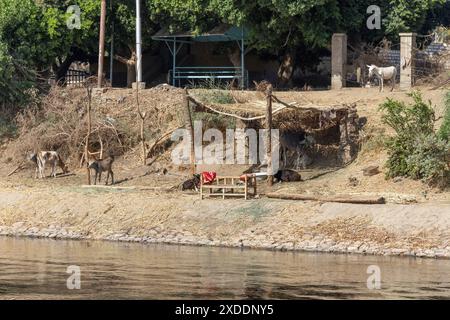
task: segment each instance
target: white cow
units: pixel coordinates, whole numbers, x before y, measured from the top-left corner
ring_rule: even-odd
[[[28,156],[29,160],[35,163],[36,167],[35,174],[35,178],[45,178],[45,169],[47,162],[51,167],[52,171],[51,172],[51,177],[56,177],[56,166],[60,166],[63,172],[63,173],[67,173],[68,169],[62,160],[59,154],[55,151],[40,151],[42,152],[32,153]]]
[[[395,66],[385,67],[379,67],[375,65],[366,65],[369,69],[369,79],[374,75],[379,79],[380,85],[380,93],[381,91],[382,93],[383,89],[384,80],[391,80],[392,85],[391,90],[392,91],[393,91],[395,84],[397,72],[397,70]]]

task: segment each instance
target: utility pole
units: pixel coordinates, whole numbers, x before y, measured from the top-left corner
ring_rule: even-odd
[[[140,0],[136,0],[136,52],[137,58],[136,65],[137,69],[136,78],[136,85],[139,86],[142,81],[142,49],[141,28],[141,2]]]
[[[98,71],[98,81],[97,85],[100,89],[102,87],[103,77],[104,58],[105,52],[105,35],[106,13],[106,0],[101,0],[101,15],[100,24],[99,45],[99,50]]]
[[[111,88],[113,85],[113,81],[114,61],[114,21],[113,0],[110,0],[110,10],[112,19],[111,20],[111,32],[110,51],[110,55],[109,53],[110,61],[110,76]]]

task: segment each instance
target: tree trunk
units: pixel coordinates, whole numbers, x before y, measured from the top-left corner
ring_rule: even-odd
[[[290,87],[292,86],[292,82],[291,80],[292,78],[295,65],[295,51],[291,50],[284,55],[279,67],[278,72],[278,78],[279,86],[282,88]]]
[[[136,64],[131,61],[131,62],[126,64],[127,68],[127,87],[130,88],[132,87],[132,83],[136,81]]]
[[[233,66],[234,67],[237,69],[241,68],[241,64],[240,49],[238,48],[233,49],[235,50],[229,49],[227,54],[229,59]],[[236,78],[234,78],[231,83],[231,85],[230,85],[232,89],[235,89],[236,85]]]
[[[89,85],[87,88],[88,101],[87,110],[87,132],[85,146],[85,158],[86,164],[87,180],[87,184],[90,185],[91,183],[90,171],[89,166],[89,141],[91,133],[91,113],[92,93],[92,87]]]
[[[115,59],[122,63],[126,65],[127,69],[127,87],[132,87],[132,83],[136,81],[136,64],[137,58],[134,49],[130,49],[131,51],[131,57],[128,59],[118,55],[115,55],[114,58]]]

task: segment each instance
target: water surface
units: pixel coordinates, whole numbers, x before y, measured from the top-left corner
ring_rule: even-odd
[[[69,241],[0,237],[0,299],[186,299],[370,299],[416,298],[425,299],[450,298],[450,261],[444,260],[333,254],[281,252],[258,250],[162,245],[151,245],[93,241]],[[81,271],[81,290],[68,290],[66,282],[69,276],[66,272],[69,265],[79,266]],[[371,265],[379,265],[381,273],[381,289],[367,289],[367,268]]]

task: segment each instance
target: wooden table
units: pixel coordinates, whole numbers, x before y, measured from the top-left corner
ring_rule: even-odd
[[[242,176],[242,180],[240,176],[217,176],[215,180],[209,184],[205,184],[203,180],[203,176],[200,177],[200,196],[202,200],[204,197],[215,196],[221,196],[224,200],[226,196],[235,197],[243,197],[246,201],[249,197],[249,189],[253,189],[251,195],[256,196],[257,190],[257,185],[256,176],[251,174],[247,174]]]

